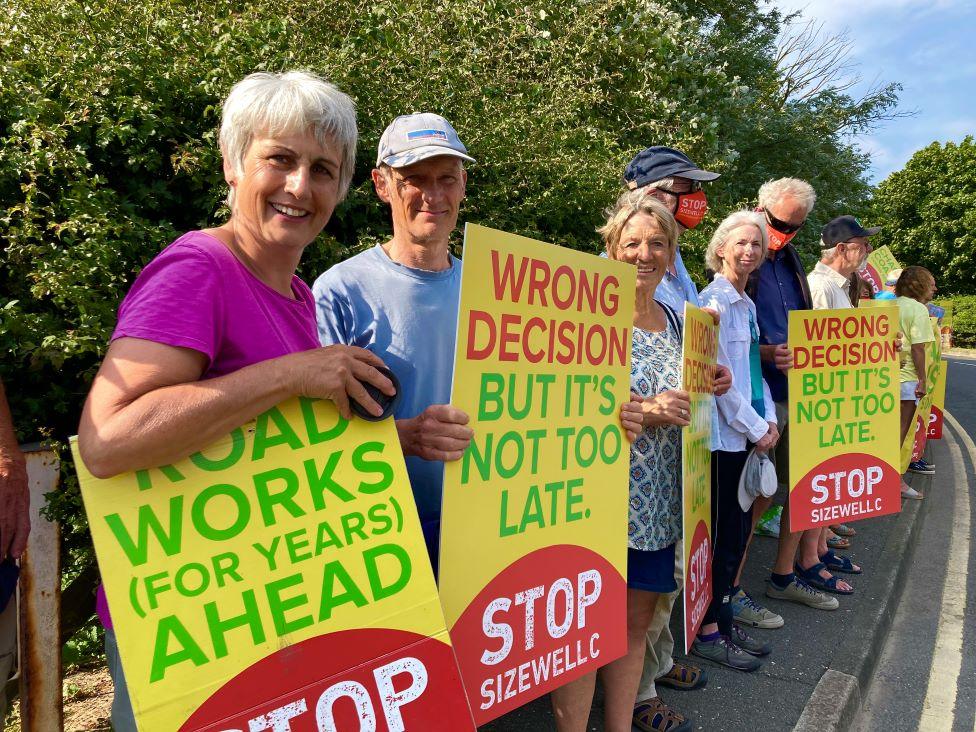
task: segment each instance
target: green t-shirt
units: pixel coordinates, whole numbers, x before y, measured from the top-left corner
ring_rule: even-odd
[[[934,340],[934,332],[929,318],[929,314],[925,305],[914,299],[901,296],[896,299],[899,306],[900,330],[903,335],[900,375],[900,382],[904,383],[919,380],[911,354],[911,345],[926,343]]]

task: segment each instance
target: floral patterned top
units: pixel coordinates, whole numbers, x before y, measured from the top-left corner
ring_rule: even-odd
[[[681,455],[681,428],[675,425],[645,428],[631,446],[629,499],[630,503],[628,534],[630,549],[654,551],[666,548],[681,539],[681,494],[680,477]],[[633,327],[632,351],[631,390],[644,397],[653,396],[668,390],[681,388],[681,338],[677,316],[666,308],[667,326],[663,332],[652,332]]]

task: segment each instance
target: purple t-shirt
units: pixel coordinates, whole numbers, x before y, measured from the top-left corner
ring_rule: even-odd
[[[202,378],[207,379],[230,373],[252,364],[292,353],[319,347],[314,300],[309,288],[297,275],[292,278],[293,299],[284,296],[257,278],[215,237],[200,231],[193,231],[184,235],[168,246],[143,269],[120,306],[118,321],[111,340],[132,337],[199,351],[209,359]],[[112,627],[103,589],[100,585],[96,600],[96,610],[106,628]]]

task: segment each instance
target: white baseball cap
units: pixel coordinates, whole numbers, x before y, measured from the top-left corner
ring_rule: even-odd
[[[467,150],[453,126],[442,116],[432,113],[414,113],[399,116],[386,128],[380,139],[376,165],[385,164],[394,168],[403,167],[434,156],[445,155],[456,157],[471,163],[476,161],[467,154]]]

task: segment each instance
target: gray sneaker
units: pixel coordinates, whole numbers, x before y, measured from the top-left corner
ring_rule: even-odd
[[[827,610],[835,610],[840,606],[837,599],[815,589],[795,576],[793,582],[784,589],[779,589],[771,580],[767,580],[765,593],[768,597],[800,603],[816,609]]]
[[[784,618],[759,604],[746,592],[741,589],[731,598],[730,603],[732,607],[734,621],[741,624],[763,629],[775,629],[784,626]]]
[[[757,639],[753,638],[747,634],[737,625],[733,624],[731,639],[733,643],[744,651],[754,656],[765,656],[771,654],[772,648],[769,644]]]
[[[761,665],[760,661],[740,648],[726,636],[721,636],[717,639],[712,641],[704,641],[699,638],[695,639],[690,652],[698,656],[733,669],[748,672],[757,670]]]

